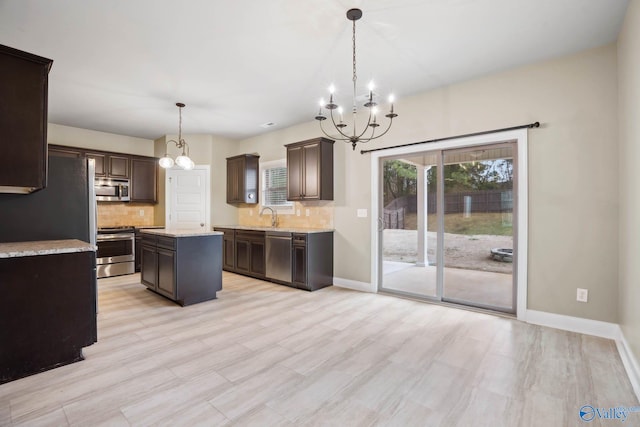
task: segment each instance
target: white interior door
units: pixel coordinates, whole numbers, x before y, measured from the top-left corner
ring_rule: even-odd
[[[168,204],[166,211],[166,223],[168,228],[177,229],[198,229],[209,230],[210,226],[209,221],[210,191],[209,193],[210,172],[208,164],[203,166],[196,166],[193,170],[171,169],[167,170],[166,197]]]

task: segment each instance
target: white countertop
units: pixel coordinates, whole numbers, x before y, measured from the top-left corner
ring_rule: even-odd
[[[21,242],[14,242],[0,243],[0,258],[11,258],[33,256],[58,254],[79,252],[96,251],[96,247],[86,242],[74,239],[68,239],[64,240],[31,241]]]
[[[179,229],[181,230],[161,228],[157,229],[143,229],[138,230],[142,233],[158,235],[172,237],[194,237],[201,236],[222,235],[222,232],[214,231],[209,231],[201,229]]]
[[[313,233],[317,233],[334,232],[333,229],[304,228],[297,227],[275,227],[255,226],[233,225],[221,225],[219,226],[214,226],[214,228],[222,228],[240,230],[245,230],[264,231],[266,232],[271,231],[280,232],[301,233],[308,234]]]

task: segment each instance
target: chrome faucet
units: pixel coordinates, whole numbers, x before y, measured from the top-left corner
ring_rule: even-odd
[[[268,206],[266,206],[262,208],[260,212],[260,215],[262,215],[266,209],[269,209],[271,212],[271,227],[277,227],[278,220],[277,216],[277,212],[275,210]]]

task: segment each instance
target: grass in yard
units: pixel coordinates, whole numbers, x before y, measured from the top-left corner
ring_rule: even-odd
[[[462,213],[445,215],[445,233],[468,235],[500,235],[509,236],[513,234],[512,225],[512,215],[504,213],[473,213],[466,219]],[[405,229],[417,229],[417,215],[414,213],[408,213],[405,217]],[[428,227],[429,231],[434,231],[437,229],[436,222],[436,215],[431,213],[428,217]]]

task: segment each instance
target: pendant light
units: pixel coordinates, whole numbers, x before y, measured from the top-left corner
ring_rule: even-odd
[[[166,142],[167,146],[165,155],[159,160],[159,165],[164,168],[170,168],[175,164],[185,170],[192,170],[195,166],[194,162],[188,157],[189,147],[185,140],[181,137],[182,125],[182,109],[186,104],[178,102],[176,105],[179,109],[179,128],[178,141],[174,140],[169,140]],[[182,149],[182,153],[175,160],[168,155],[168,145],[171,141],[174,143],[178,149]]]

